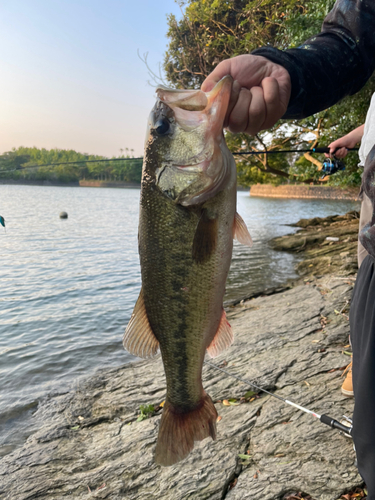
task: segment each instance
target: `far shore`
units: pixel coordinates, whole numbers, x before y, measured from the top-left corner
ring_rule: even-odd
[[[242,186],[237,187],[237,191],[249,191],[250,196],[255,197],[275,198],[298,199],[325,199],[348,200],[358,201],[359,187],[348,187],[344,188],[329,186],[298,184],[284,184],[279,186],[275,186],[268,184],[257,184],[250,187]],[[0,185],[20,185],[43,186],[76,187],[115,188],[136,189],[140,189],[141,183],[116,181],[94,180],[83,180],[67,183],[55,180],[0,179]]]

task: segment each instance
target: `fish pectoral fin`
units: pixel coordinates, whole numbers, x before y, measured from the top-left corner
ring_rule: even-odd
[[[251,236],[245,222],[244,221],[240,215],[236,212],[234,220],[233,229],[233,238],[237,240],[240,243],[247,246],[251,247],[253,243]]]
[[[217,357],[221,353],[226,349],[233,343],[234,337],[231,326],[227,320],[225,311],[223,310],[219,326],[214,338],[211,343],[207,349],[207,352],[211,358]]]
[[[216,248],[218,235],[218,224],[216,218],[210,218],[207,213],[207,210],[203,209],[197,227],[194,237],[192,251],[192,256],[194,261],[199,264],[205,263],[210,257]]]
[[[142,358],[149,358],[154,356],[157,354],[159,347],[159,343],[151,327],[148,319],[143,296],[143,290],[142,288],[133,312],[124,334],[123,341],[123,346],[129,353]]]

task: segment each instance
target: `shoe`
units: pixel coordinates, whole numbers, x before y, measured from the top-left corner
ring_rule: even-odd
[[[343,377],[345,373],[347,373],[346,377],[343,383],[341,388],[341,392],[347,397],[354,397],[353,387],[352,378],[352,361],[346,368],[342,375]]]

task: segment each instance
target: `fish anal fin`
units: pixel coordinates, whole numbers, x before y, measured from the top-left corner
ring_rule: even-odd
[[[247,246],[251,247],[253,243],[251,236],[247,227],[244,221],[240,215],[236,212],[234,220],[233,231],[233,238],[237,240],[240,243]]]
[[[210,257],[214,251],[217,245],[218,229],[217,219],[209,217],[206,210],[204,208],[198,223],[193,242],[192,255],[194,261],[199,264],[205,263]]]
[[[216,357],[233,343],[234,337],[232,329],[228,321],[227,320],[225,311],[223,310],[219,326],[214,338],[211,343],[207,349],[208,354],[212,358]]]
[[[143,290],[142,288],[133,312],[124,334],[123,343],[124,348],[130,353],[141,358],[149,358],[156,355],[159,347],[159,343],[153,332],[148,319],[143,296]]]
[[[188,412],[179,412],[175,410],[171,403],[167,400],[164,405],[163,412],[160,423],[157,443],[155,451],[155,462],[163,466],[170,466],[182,460],[192,451],[195,441],[200,441],[208,437],[216,440],[216,427],[217,411],[210,397],[204,392],[203,397],[198,407]]]

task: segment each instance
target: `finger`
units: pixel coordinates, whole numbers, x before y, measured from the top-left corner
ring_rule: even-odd
[[[247,127],[246,132],[251,135],[256,135],[261,129],[266,117],[266,107],[264,99],[263,89],[256,86],[251,88],[250,92],[252,96],[249,109],[249,118]]]
[[[228,125],[229,130],[234,133],[238,133],[243,132],[247,129],[249,109],[251,101],[251,93],[247,88],[242,88],[239,93],[237,102],[230,115]]]
[[[339,149],[335,152],[335,156],[338,158],[343,158],[347,155],[348,151],[345,147],[343,147]]]
[[[337,147],[333,145],[335,143],[333,143],[328,146],[329,148],[329,157],[333,157],[331,156],[336,153],[335,152],[337,148]]]
[[[218,64],[216,68],[209,75],[202,84],[201,89],[204,92],[210,92],[216,84],[218,82],[226,75],[231,75],[231,60],[227,59]]]
[[[261,85],[263,90],[264,100],[266,108],[266,119],[262,125],[262,129],[266,129],[272,127],[281,117],[284,113],[280,100],[279,91],[279,85],[276,79],[272,77],[264,78]]]
[[[232,85],[230,101],[229,102],[225,120],[224,123],[224,128],[227,128],[229,123],[230,116],[234,108],[237,103],[241,88],[239,83],[236,79]]]

